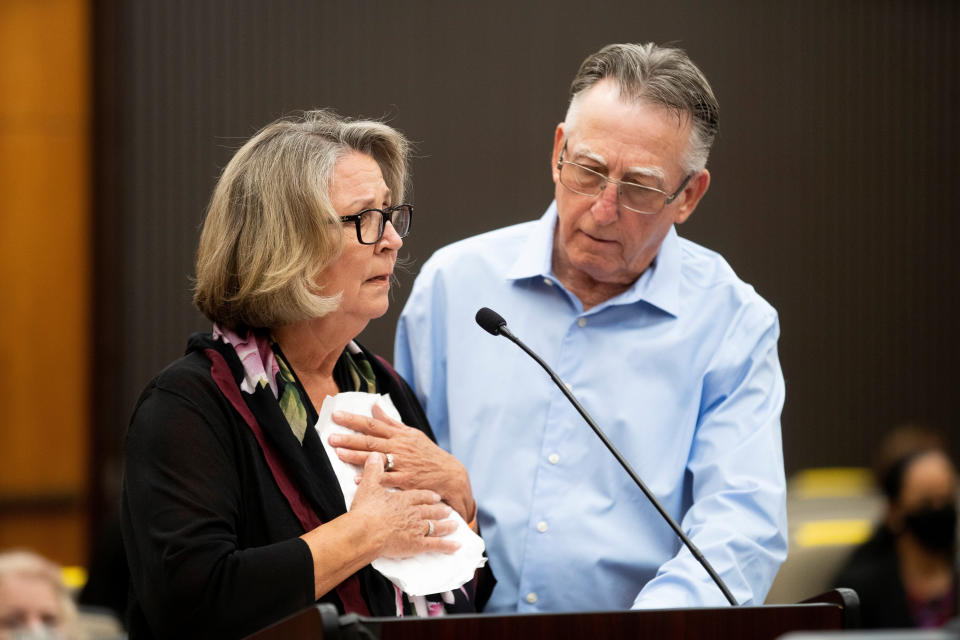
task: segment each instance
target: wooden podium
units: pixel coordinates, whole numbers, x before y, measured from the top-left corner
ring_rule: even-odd
[[[248,640],[330,640],[340,638],[379,638],[383,640],[402,640],[426,638],[432,640],[541,639],[623,638],[638,639],[688,638],[725,640],[730,639],[773,639],[791,631],[839,630],[858,626],[859,601],[854,591],[847,589],[837,589],[798,604],[739,607],[545,614],[473,615],[454,615],[435,618],[365,618],[354,615],[338,616],[332,605],[319,605],[305,609],[250,636]]]

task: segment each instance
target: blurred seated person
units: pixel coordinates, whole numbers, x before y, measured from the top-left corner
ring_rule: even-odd
[[[862,628],[940,627],[958,615],[958,568],[956,554],[958,478],[956,468],[947,455],[942,442],[936,434],[922,427],[907,426],[891,431],[882,444],[876,469],[878,482],[886,498],[886,509],[884,519],[867,542],[855,550],[834,581],[835,586],[853,588],[860,597]]]
[[[353,340],[370,322],[387,311],[395,261],[414,211],[404,200],[409,145],[400,133],[382,123],[346,119],[324,110],[268,124],[236,152],[221,174],[207,211],[198,247],[194,302],[213,324],[213,330],[190,337],[185,355],[153,378],[138,401],[126,436],[121,525],[131,579],[129,637],[242,637],[318,601],[334,604],[341,613],[387,616],[474,610],[467,589],[427,597],[430,602],[417,607],[369,564],[378,557],[402,558],[429,551],[451,553],[461,545],[443,538],[458,526],[446,517],[456,508],[466,522],[474,521],[476,508],[465,467],[433,443],[433,433],[412,391],[388,364]],[[359,431],[381,448],[361,456],[340,452],[364,469],[350,510],[315,426],[324,397],[348,391],[389,394],[404,423],[394,422],[374,408],[374,418],[334,414],[334,421]]]
[[[21,550],[0,552],[0,640],[57,639],[76,638],[76,608],[66,587],[62,581],[60,569],[56,565],[35,553]]]

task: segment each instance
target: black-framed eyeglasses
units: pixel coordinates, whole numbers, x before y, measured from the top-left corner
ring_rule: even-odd
[[[362,244],[372,245],[378,243],[382,237],[386,226],[386,222],[390,222],[401,239],[409,234],[412,224],[413,208],[412,204],[401,204],[381,209],[366,209],[354,214],[340,217],[341,222],[355,222],[358,241]]]
[[[563,156],[566,150],[566,143],[559,156],[557,165],[560,183],[569,190],[580,195],[595,197],[599,196],[610,182],[616,186],[620,204],[628,210],[645,215],[656,215],[667,205],[673,202],[683,191],[694,173],[687,174],[675,192],[671,194],[656,188],[633,182],[616,180],[594,170],[576,163],[563,160]]]

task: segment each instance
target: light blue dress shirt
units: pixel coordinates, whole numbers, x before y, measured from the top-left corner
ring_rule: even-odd
[[[483,234],[440,249],[423,267],[401,317],[397,331],[395,367],[415,388],[440,444],[467,466],[479,509],[479,522],[497,584],[486,612],[568,611],[727,605],[724,596],[537,363],[504,338],[488,335],[473,321],[477,309],[487,305],[506,318],[509,328],[550,364],[666,508],[708,558],[741,604],[761,604],[786,553],[785,487],[780,429],[784,385],[776,349],[779,327],[776,311],[739,278],[719,255],[669,232],[652,264],[629,290],[587,311],[551,272],[551,253],[556,214],[555,202],[541,219]]]

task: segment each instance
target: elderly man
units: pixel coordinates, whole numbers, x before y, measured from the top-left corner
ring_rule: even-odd
[[[785,493],[779,420],[785,390],[776,350],[779,328],[776,311],[740,279],[719,255],[677,236],[674,226],[687,220],[708,189],[707,154],[717,130],[718,106],[707,80],[683,51],[654,45],[610,45],[585,59],[573,83],[566,119],[556,127],[551,164],[556,198],[540,219],[480,235],[439,250],[424,266],[400,320],[395,351],[397,369],[414,385],[440,443],[465,464],[474,484],[480,526],[498,582],[486,610],[528,612],[726,605],[725,597],[544,373],[515,346],[484,334],[472,321],[477,308],[487,305],[505,316],[511,329],[551,364],[722,577],[740,604],[761,604],[786,551]]]

